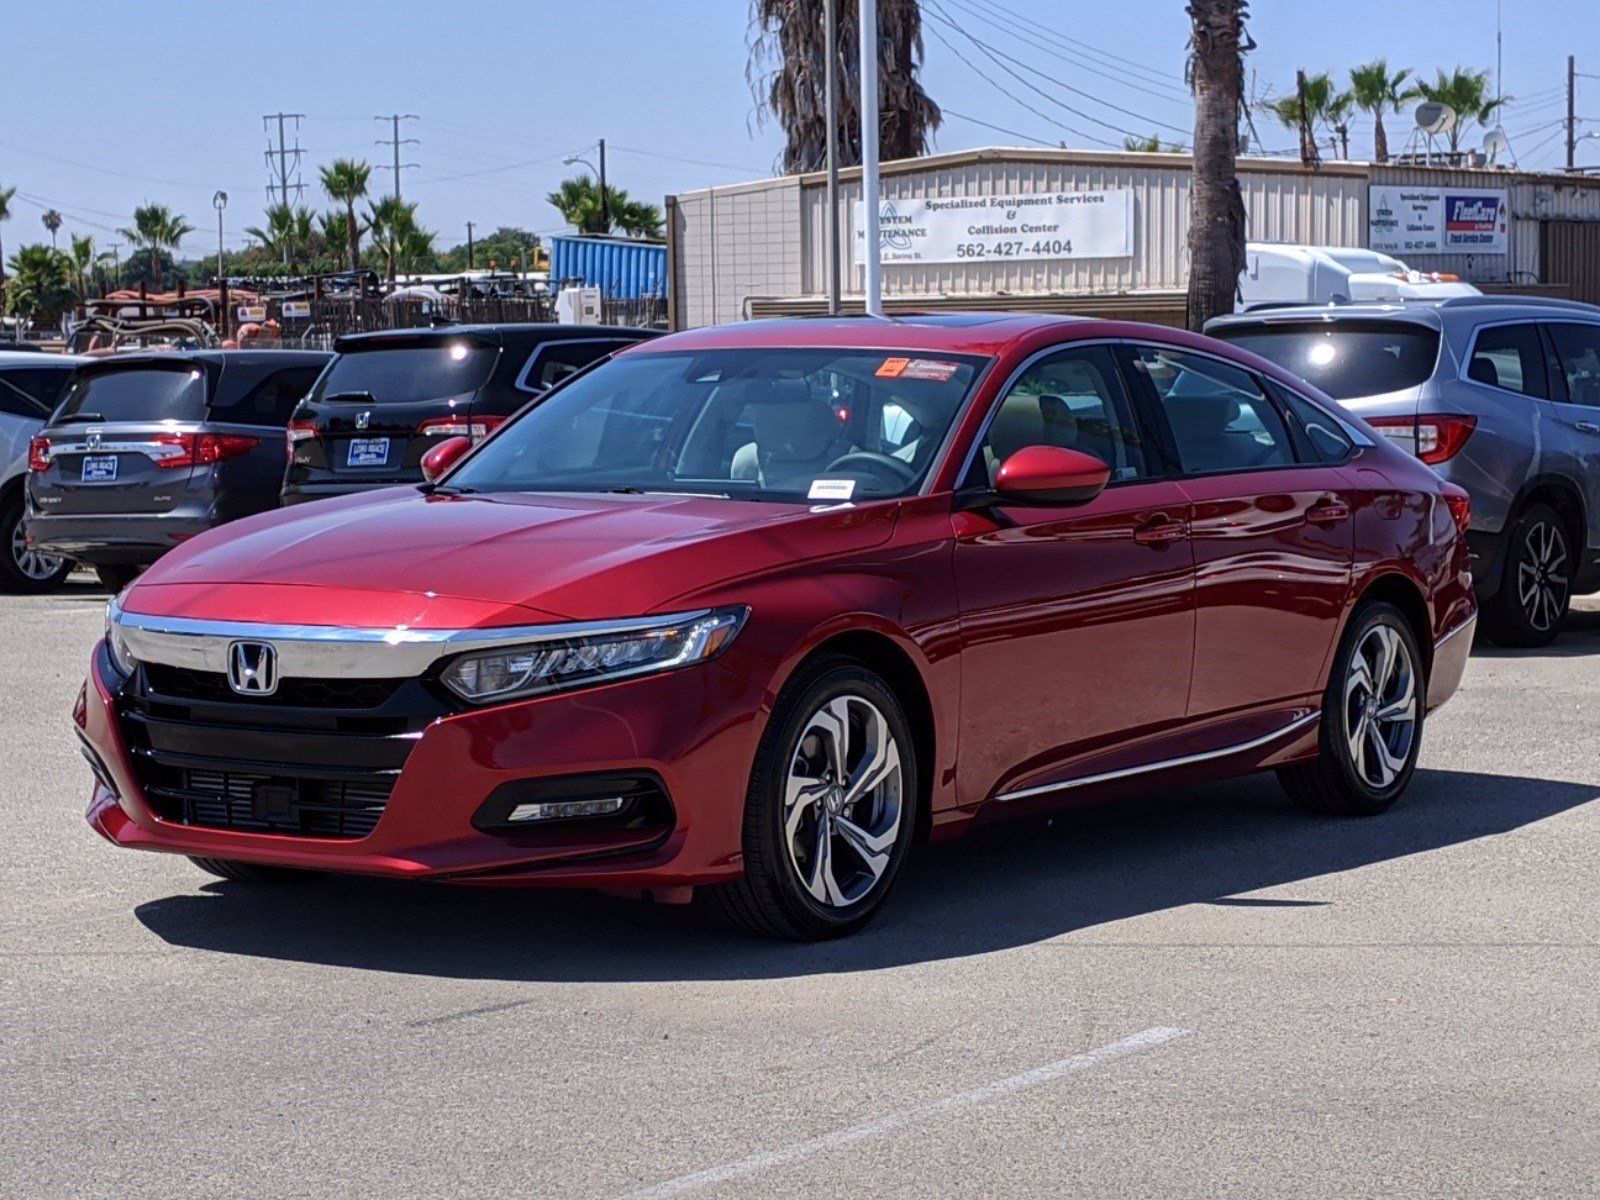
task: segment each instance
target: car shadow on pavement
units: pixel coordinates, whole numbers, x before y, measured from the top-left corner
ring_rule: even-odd
[[[1600,785],[1440,770],[1418,771],[1402,803],[1382,817],[1364,820],[1314,818],[1290,807],[1269,775],[982,828],[963,839],[915,850],[888,906],[871,925],[854,937],[813,946],[755,940],[729,932],[698,910],[651,905],[583,892],[464,888],[349,877],[272,890],[222,882],[137,907],[137,919],[174,946],[289,961],[454,978],[514,981],[664,981],[780,978],[951,959],[1029,944],[1072,931],[1193,903],[1215,903],[1252,891],[1443,848],[1512,830],[1600,798]]]
[[[1504,648],[1496,646],[1480,633],[1475,639],[1473,653],[1475,657],[1511,659],[1524,658],[1564,658],[1600,655],[1600,608],[1587,604],[1582,607],[1573,607],[1568,614],[1559,636],[1547,646],[1530,648]]]

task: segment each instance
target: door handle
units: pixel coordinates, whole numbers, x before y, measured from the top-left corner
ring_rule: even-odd
[[[1171,520],[1164,517],[1157,517],[1134,531],[1133,537],[1136,542],[1148,545],[1164,545],[1184,539],[1188,534],[1189,528],[1186,522]]]
[[[1348,519],[1350,515],[1349,506],[1342,502],[1326,502],[1311,507],[1305,514],[1306,523],[1313,525],[1333,525]]]
[[[1575,423],[1575,429],[1581,432],[1594,434],[1595,433],[1600,433],[1600,424],[1589,421],[1580,420]]]

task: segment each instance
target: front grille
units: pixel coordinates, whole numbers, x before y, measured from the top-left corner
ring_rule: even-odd
[[[413,745],[429,723],[449,710],[420,680],[284,679],[272,698],[235,695],[220,674],[145,663],[126,684],[118,704],[119,725],[141,788],[159,819],[198,827],[302,837],[349,839],[365,837],[375,829]]]
[[[152,691],[177,699],[294,707],[335,708],[371,708],[386,704],[406,681],[402,679],[283,679],[273,694],[266,696],[241,696],[233,691],[224,674],[158,664],[147,664],[144,669]]]

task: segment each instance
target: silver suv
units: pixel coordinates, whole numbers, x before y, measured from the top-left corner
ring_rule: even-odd
[[[1261,309],[1214,319],[1205,332],[1263,356],[1298,374],[1470,493],[1472,508],[1468,539],[1486,635],[1504,646],[1540,646],[1557,636],[1572,595],[1600,591],[1600,307],[1546,299],[1475,296],[1437,302]]]

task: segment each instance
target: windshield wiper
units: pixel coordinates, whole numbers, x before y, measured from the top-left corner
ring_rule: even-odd
[[[630,485],[604,489],[601,489],[601,494],[624,495],[641,495],[699,497],[728,499],[732,497],[728,493],[702,490],[644,489]]]
[[[427,495],[437,495],[450,496],[480,494],[478,489],[468,486],[441,484],[424,484],[421,490]]]

